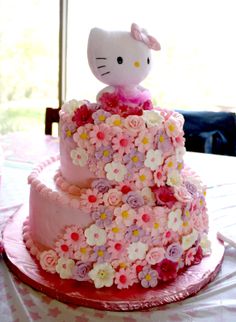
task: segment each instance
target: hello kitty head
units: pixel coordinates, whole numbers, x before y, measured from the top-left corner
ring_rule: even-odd
[[[149,72],[152,64],[151,55],[151,49],[160,50],[160,45],[155,39],[147,34],[145,30],[139,28],[136,24],[132,24],[131,28],[131,32],[111,31],[107,31],[97,28],[91,30],[88,41],[88,59],[89,65],[95,77],[105,84],[113,86],[136,86],[145,79]]]

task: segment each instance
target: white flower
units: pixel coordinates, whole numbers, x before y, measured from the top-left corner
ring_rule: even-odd
[[[183,157],[186,152],[186,148],[184,147],[177,147],[175,152],[176,154],[176,158],[177,162],[181,162],[183,161]]]
[[[85,149],[79,147],[71,151],[70,156],[71,154],[72,161],[74,165],[78,166],[78,165],[82,167],[86,165],[88,160],[88,155]]]
[[[134,260],[139,259],[141,260],[145,258],[146,257],[146,253],[148,249],[148,245],[143,243],[139,241],[138,242],[134,242],[129,245],[128,248],[128,256],[130,260]]]
[[[113,161],[113,162],[106,164],[105,168],[104,168],[107,174],[107,179],[112,180],[114,180],[118,182],[122,182],[123,181],[126,174],[127,174],[127,170],[126,167],[119,162],[117,162]]]
[[[144,119],[146,123],[148,128],[156,126],[159,127],[162,123],[164,119],[160,114],[158,111],[145,111],[144,109],[143,114],[143,119]]]
[[[211,252],[211,242],[208,238],[207,234],[203,234],[202,239],[201,237],[200,245],[203,251],[203,255],[205,256],[210,254]]]
[[[178,170],[172,170],[168,172],[167,183],[170,186],[180,186],[182,182],[182,178]]]
[[[72,115],[76,109],[85,104],[86,104],[86,101],[79,101],[75,99],[73,99],[63,104],[62,109],[62,110],[66,112],[70,115]]]
[[[186,250],[190,248],[195,242],[198,238],[198,232],[195,230],[193,230],[191,234],[187,235],[182,237],[182,246],[183,250]]]
[[[150,149],[147,153],[146,158],[144,164],[144,165],[152,170],[156,170],[158,166],[162,164],[163,163],[163,159],[162,152],[160,150],[156,150]]]
[[[150,188],[148,187],[146,187],[141,190],[141,194],[146,204],[147,203],[149,205],[150,205],[154,206],[155,204],[155,198],[154,194]]]
[[[171,211],[168,216],[168,228],[174,230],[172,231],[177,231],[181,228],[182,224],[182,220],[181,217],[182,213],[181,209],[176,209],[175,211]]]
[[[99,263],[95,264],[92,270],[88,273],[89,277],[93,280],[96,288],[108,287],[112,286],[115,273],[115,272],[111,265],[107,263],[106,263],[97,264]]]
[[[60,276],[63,279],[68,279],[72,277],[72,274],[75,264],[74,260],[70,259],[62,258],[60,258],[57,263],[56,267],[56,271]]]
[[[93,246],[95,245],[100,246],[105,244],[106,240],[106,234],[105,230],[100,228],[94,224],[85,230],[85,234],[87,241],[88,245]]]

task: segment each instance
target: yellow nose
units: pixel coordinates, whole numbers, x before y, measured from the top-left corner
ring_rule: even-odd
[[[134,67],[139,68],[140,66],[140,62],[139,61],[135,61],[134,63]]]

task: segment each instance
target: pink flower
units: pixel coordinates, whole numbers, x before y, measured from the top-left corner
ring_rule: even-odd
[[[126,228],[123,224],[119,224],[119,226],[115,221],[111,227],[109,227],[108,236],[109,240],[110,239],[118,241],[117,240],[121,241],[119,240],[124,240],[124,236],[126,229]]]
[[[116,209],[115,207],[114,214],[116,217],[115,221],[116,219],[117,224],[123,223],[125,226],[129,226],[133,224],[136,213],[134,209],[132,209],[129,205],[125,204],[123,204],[122,207],[118,207]]]
[[[143,168],[139,170],[139,172],[134,175],[135,184],[138,189],[141,189],[145,187],[153,186],[153,176],[151,170],[147,168]]]
[[[186,252],[185,257],[185,264],[188,266],[190,266],[194,261],[196,253],[197,252],[196,247],[192,247],[194,248],[191,248]]]
[[[174,194],[177,200],[181,202],[187,203],[191,201],[192,197],[191,195],[185,186],[181,185],[182,186],[175,187],[175,191]]]
[[[90,132],[93,127],[93,125],[91,124],[86,124],[85,126],[81,126],[78,128],[76,133],[74,133],[73,138],[74,142],[76,142],[79,147],[84,148],[88,151],[89,150],[90,152],[91,148],[91,145],[89,140],[90,136]]]
[[[126,133],[122,131],[121,131],[116,134],[116,136],[112,139],[112,143],[113,149],[114,151],[118,151],[118,153],[122,155],[126,153],[129,153],[131,149],[133,146],[133,138],[129,135]]]
[[[178,231],[181,227],[183,222],[182,219],[182,212],[179,208],[175,210],[170,212],[168,216],[168,228],[173,230],[174,231]]]
[[[126,253],[126,241],[120,240],[119,241],[115,240],[109,240],[108,243],[108,251],[111,255],[111,259],[121,259]]]
[[[64,230],[66,230],[64,235],[63,238],[67,241],[68,245],[74,246],[72,247],[75,249],[77,249],[78,246],[85,241],[85,237],[84,236],[83,231],[79,226],[73,225],[75,226],[68,227]]]
[[[84,261],[82,262],[86,262],[90,260],[91,259],[92,249],[86,242],[85,242],[81,244],[75,252],[74,255],[74,259]]]
[[[85,193],[81,194],[80,198],[81,206],[86,210],[90,210],[95,208],[99,206],[98,205],[102,204],[102,194],[100,193],[95,189],[87,189]]]
[[[170,229],[171,230],[166,230],[163,234],[163,235],[162,239],[163,245],[166,245],[177,241],[178,239],[178,234],[173,231]]]
[[[149,131],[143,130],[145,131],[140,132],[138,136],[135,141],[135,145],[137,146],[139,152],[143,153],[147,151],[153,147],[153,138],[154,140],[153,134]]]
[[[158,188],[156,187],[155,187],[151,190],[154,192],[156,199],[157,204],[161,206],[167,206],[168,208],[172,208],[174,204],[175,204],[177,200],[174,195],[174,191],[172,187],[164,186],[162,186]]]
[[[123,268],[121,269],[115,273],[115,284],[116,284],[118,289],[122,289],[127,288],[130,286],[132,286],[135,281],[135,276],[134,272],[130,269],[123,269]]]
[[[97,111],[93,113],[92,118],[94,119],[94,123],[97,124],[104,123],[108,117],[112,116],[111,115],[110,113],[105,111],[106,110],[101,109],[97,110]]]
[[[59,257],[63,257],[67,258],[72,257],[73,251],[72,247],[71,247],[70,243],[69,243],[66,241],[62,239],[61,239],[57,241],[56,240],[55,246],[55,250],[57,253]]]
[[[177,276],[178,263],[167,259],[163,259],[160,263],[156,264],[155,267],[156,270],[158,275],[158,279],[162,280],[163,281],[167,281],[173,279],[175,279]]]
[[[151,236],[155,237],[160,236],[161,232],[162,234],[166,228],[167,224],[167,218],[168,218],[166,213],[163,207],[155,207],[154,211],[156,215],[153,221],[151,229]]]
[[[40,255],[40,264],[42,268],[46,271],[51,273],[55,273],[56,271],[56,266],[59,258],[57,254],[54,250],[49,250],[47,251],[43,251]]]
[[[154,247],[149,250],[146,256],[146,260],[150,265],[154,265],[160,262],[164,259],[165,255],[165,251],[164,248],[160,247]]]
[[[120,115],[116,114],[115,115],[111,115],[113,116],[107,118],[106,120],[106,124],[110,126],[117,127],[119,128],[120,127],[123,125],[123,120]]]
[[[166,182],[167,178],[166,176],[166,172],[164,171],[163,167],[158,167],[154,173],[153,176],[155,184],[156,182],[157,187],[164,186]]]
[[[74,111],[74,116],[73,114],[72,121],[73,121],[77,124],[78,128],[80,126],[82,126],[88,123],[94,123],[92,116],[93,111],[92,110],[88,108],[88,106],[84,104]]]
[[[137,136],[139,132],[143,131],[145,128],[145,123],[142,117],[135,115],[130,115],[125,119],[124,126],[128,129],[129,133],[132,133],[132,135]]]
[[[139,208],[136,216],[137,225],[143,227],[150,227],[152,226],[155,219],[155,217],[154,212],[152,208],[147,206],[142,206],[144,207]]]
[[[154,194],[150,188],[149,187],[145,187],[141,190],[141,194],[143,198],[145,204],[149,205],[150,206],[154,206],[155,204],[155,198]]]
[[[164,123],[165,125],[166,132],[169,137],[173,137],[175,138],[181,135],[183,131],[183,118],[177,118],[172,116]]]
[[[106,111],[111,113],[112,114],[118,114],[118,110],[119,104],[120,103],[118,95],[115,93],[104,92],[99,98],[99,102],[102,104],[102,108]]]
[[[109,126],[105,124],[101,124],[99,125],[94,125],[93,129],[90,133],[90,142],[96,146],[96,148],[98,148],[102,146],[107,146],[110,142],[112,135],[111,130]]]
[[[122,201],[122,192],[116,189],[109,189],[107,193],[104,194],[103,199],[105,205],[108,206],[116,207],[120,205]]]

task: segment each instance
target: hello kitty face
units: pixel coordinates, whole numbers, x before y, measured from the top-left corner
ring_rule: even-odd
[[[97,28],[93,28],[90,33],[88,43],[88,59],[90,67],[95,77],[105,84],[113,86],[135,86],[145,79],[151,68],[152,61],[151,60],[151,50],[145,42],[140,39],[138,41],[131,32],[107,31]]]

